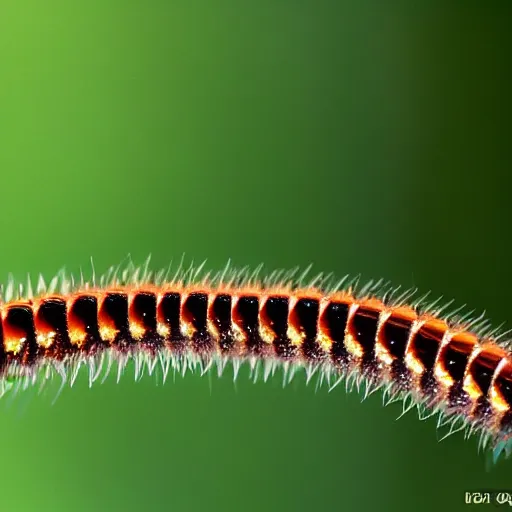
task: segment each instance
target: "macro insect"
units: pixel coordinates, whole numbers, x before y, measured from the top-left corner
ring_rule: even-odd
[[[229,362],[233,365],[235,378],[242,363],[247,362],[255,376],[261,374],[266,381],[280,367],[287,383],[300,368],[305,370],[308,381],[316,374],[319,386],[325,383],[331,388],[344,380],[348,388],[363,388],[365,396],[380,389],[385,403],[402,400],[404,413],[416,407],[422,417],[438,414],[438,427],[447,426],[448,434],[464,429],[467,436],[479,433],[481,448],[492,448],[494,460],[512,454],[512,354],[510,342],[504,341],[507,334],[491,328],[483,316],[472,318],[473,312],[462,314],[462,308],[446,313],[451,303],[440,306],[440,300],[427,303],[426,296],[416,299],[414,290],[401,291],[380,281],[362,286],[346,277],[336,282],[328,275],[308,279],[309,270],[277,271],[261,278],[262,268],[237,270],[228,265],[217,274],[205,273],[202,265],[150,272],[149,260],[138,268],[130,261],[123,267],[112,267],[101,278],[85,280],[82,273],[77,281],[62,270],[47,286],[41,276],[34,293],[29,278],[25,286],[15,286],[13,279],[2,291],[0,334],[0,391],[18,390],[60,374],[63,383],[73,384],[82,365],[88,366],[90,385],[117,365],[118,379],[129,361],[133,359],[136,378],[159,367],[165,379],[170,369],[182,372],[199,367],[203,373],[216,366],[220,374]]]

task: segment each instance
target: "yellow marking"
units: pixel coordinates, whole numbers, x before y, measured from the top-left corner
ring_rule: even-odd
[[[494,383],[491,387],[490,393],[491,403],[494,409],[501,413],[505,412],[509,410],[509,406],[503,398],[501,394],[497,389]]]
[[[407,368],[418,375],[424,374],[424,368],[420,361],[418,361],[410,351],[411,345],[417,333],[425,322],[423,321],[414,321],[409,336],[406,347],[405,356],[405,363]]]
[[[482,394],[481,390],[474,380],[472,376],[468,373],[465,378],[463,385],[463,389],[469,396],[473,400],[477,400]]]
[[[380,315],[376,336],[375,351],[376,358],[387,365],[391,365],[395,359],[395,358],[383,344],[379,341],[383,326],[391,316],[391,312],[385,312]]]
[[[57,332],[51,331],[45,334],[38,334],[36,338],[37,344],[42,347],[45,348],[49,348],[53,343]]]
[[[23,337],[21,338],[6,338],[4,341],[4,345],[6,353],[7,352],[11,352],[16,355],[21,349],[27,338]]]
[[[208,296],[207,320],[207,330],[214,340],[217,341],[220,339],[220,333],[216,323],[212,320],[212,316],[214,316],[214,310],[213,305],[216,298],[217,294],[211,292]]]
[[[331,338],[329,336],[322,332],[320,332],[317,336],[317,342],[320,347],[327,353],[329,353],[331,349],[333,343]]]
[[[289,310],[287,322],[287,330],[286,334],[292,346],[300,347],[303,343],[306,337],[305,333],[302,329],[295,327],[293,320],[297,317],[294,313],[295,308],[298,302],[298,298],[293,296],[289,300],[288,310]]]
[[[452,386],[454,382],[453,378],[450,375],[442,366],[441,364],[436,364],[435,367],[434,374],[438,382],[445,387],[448,388]]]
[[[142,339],[146,331],[146,329],[139,324],[135,322],[132,322],[129,329],[131,334],[132,338],[138,341]]]
[[[81,330],[77,329],[71,329],[69,333],[70,341],[73,345],[77,345],[78,347],[82,346],[86,339],[87,334]]]
[[[423,373],[424,369],[421,363],[420,363],[410,352],[406,354],[405,361],[406,365],[410,370],[419,375]]]
[[[293,327],[289,326],[287,330],[287,335],[290,340],[291,345],[297,346],[300,347],[304,341],[305,339],[305,334],[304,332],[300,332],[296,329]]]
[[[237,343],[244,343],[246,340],[246,336],[243,330],[242,330],[234,321],[232,325],[233,337]]]
[[[347,350],[350,354],[358,358],[362,357],[364,353],[362,348],[360,344],[356,342],[354,338],[351,334],[347,333],[345,337],[345,339],[344,343]]]
[[[377,342],[375,346],[375,352],[377,359],[378,359],[388,365],[392,364],[394,360],[394,358],[389,352],[381,343]]]
[[[107,326],[100,326],[99,331],[100,337],[104,340],[109,342],[113,342],[118,332],[118,330],[114,328]]]
[[[258,331],[259,329],[259,334],[261,338],[264,342],[268,344],[272,344],[274,340],[275,336],[275,333],[266,325],[262,322],[261,323],[260,321]]]
[[[164,323],[158,322],[157,325],[157,332],[161,337],[166,338],[169,336],[171,331],[168,325]]]
[[[472,366],[473,361],[477,358],[481,351],[481,349],[479,345],[475,345],[472,350],[467,362],[464,375],[465,377],[464,383],[466,383],[466,378],[471,376],[471,374],[470,370]],[[468,383],[468,387],[469,385],[473,385],[475,386],[479,389],[477,385],[471,377],[471,382],[469,380]]]
[[[196,330],[192,324],[188,322],[184,321],[182,327],[182,332],[184,336],[188,338],[192,338],[196,331]]]
[[[363,357],[364,353],[363,349],[360,343],[358,343],[347,327],[351,325],[354,318],[355,314],[359,308],[359,304],[352,304],[349,309],[347,324],[345,330],[344,345],[349,354],[357,358]]]

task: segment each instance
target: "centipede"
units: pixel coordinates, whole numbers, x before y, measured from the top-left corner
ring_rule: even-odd
[[[98,279],[94,271],[89,279],[60,272],[47,284],[40,275],[34,291],[30,277],[25,284],[16,284],[12,278],[0,290],[0,394],[21,389],[56,376],[72,386],[82,365],[88,367],[90,385],[117,366],[118,379],[132,360],[137,377],[159,368],[165,381],[170,369],[181,372],[199,367],[203,374],[216,365],[219,375],[230,362],[236,376],[241,365],[247,363],[254,375],[261,374],[265,381],[281,368],[286,382],[299,370],[305,371],[308,382],[316,375],[318,384],[332,388],[344,381],[348,389],[362,389],[364,397],[380,389],[385,404],[401,400],[403,413],[416,408],[420,417],[437,416],[437,426],[447,428],[448,435],[463,429],[465,436],[479,435],[479,447],[490,451],[494,460],[512,455],[512,345],[507,332],[493,328],[485,317],[426,296],[417,297],[417,290],[402,290],[381,280],[363,285],[347,276],[336,281],[331,274],[310,277],[311,268],[275,271],[264,276],[263,267],[236,269],[230,263],[217,273],[206,272],[203,265],[183,265],[151,272],[148,260],[138,267],[131,262],[111,268]]]

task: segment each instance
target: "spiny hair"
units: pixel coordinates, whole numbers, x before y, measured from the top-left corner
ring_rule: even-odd
[[[305,370],[307,383],[316,377],[318,388],[326,384],[331,390],[343,381],[348,392],[355,389],[365,397],[381,389],[384,404],[402,401],[402,415],[416,408],[421,419],[437,415],[437,427],[446,432],[441,439],[462,429],[466,438],[479,433],[479,448],[492,448],[494,460],[512,454],[512,342],[502,325],[494,329],[484,313],[478,315],[462,306],[454,309],[453,302],[418,294],[417,289],[402,289],[382,280],[360,284],[360,277],[336,279],[332,274],[311,275],[311,266],[304,269],[278,270],[265,274],[263,266],[237,269],[229,263],[217,273],[205,271],[205,261],[199,265],[181,263],[155,272],[150,270],[150,257],[139,267],[129,258],[98,277],[91,260],[90,277],[68,275],[63,268],[48,284],[40,274],[34,287],[29,276],[25,284],[16,284],[12,276],[0,290],[0,394],[23,389],[58,375],[64,384],[73,385],[83,364],[89,368],[89,384],[102,380],[117,366],[118,381],[132,359],[136,380],[160,368],[164,382],[170,370],[184,374],[189,370],[205,373],[216,367],[220,376],[230,363],[236,380],[241,364],[248,363],[252,380],[267,380],[281,368],[284,384],[288,384],[299,369]]]

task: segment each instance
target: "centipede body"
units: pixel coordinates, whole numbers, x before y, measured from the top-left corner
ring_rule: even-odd
[[[101,281],[72,285],[62,275],[60,291],[40,285],[37,293],[27,292],[14,299],[10,290],[0,308],[0,378],[4,381],[41,374],[40,368],[52,366],[65,373],[79,362],[96,359],[103,354],[124,360],[143,355],[149,366],[168,359],[194,358],[206,366],[213,361],[253,361],[305,367],[336,380],[353,378],[371,390],[382,388],[388,396],[412,400],[414,404],[440,413],[445,422],[461,421],[468,431],[480,433],[485,442],[508,454],[511,450],[512,424],[512,354],[510,345],[480,323],[458,315],[443,315],[441,309],[426,308],[409,301],[409,294],[378,293],[375,286],[358,290],[352,285],[329,287],[318,282],[312,286],[286,278],[266,282],[231,272],[194,280],[180,274],[170,279],[131,272],[132,278],[119,277],[115,271]]]

